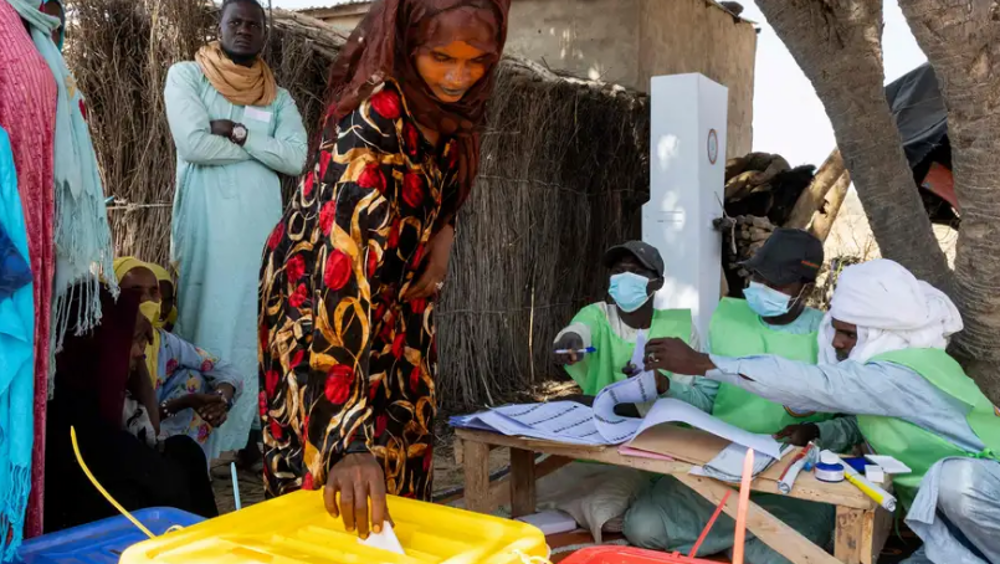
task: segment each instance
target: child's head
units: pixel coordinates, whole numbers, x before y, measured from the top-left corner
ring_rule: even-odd
[[[175,288],[173,280],[169,273],[165,268],[155,264],[150,264],[150,268],[158,280],[161,299],[161,312],[160,317],[161,325],[169,331],[176,317],[176,303]]]
[[[175,305],[174,286],[172,280],[160,280],[159,282],[161,299],[161,320],[167,322]]]

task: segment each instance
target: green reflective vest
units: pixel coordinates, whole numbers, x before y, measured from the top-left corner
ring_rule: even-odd
[[[592,346],[596,348],[596,353],[585,356],[583,361],[571,366],[565,366],[565,371],[580,385],[585,395],[595,395],[608,385],[626,379],[622,370],[631,360],[636,343],[624,340],[615,334],[600,304],[591,304],[580,311],[572,322],[584,324],[590,328],[592,340]],[[674,337],[686,342],[690,341],[692,323],[691,312],[686,310],[655,310],[650,328],[647,332],[647,339]]]
[[[904,508],[909,508],[925,474],[939,460],[949,457],[967,457],[1000,459],[1000,412],[952,357],[941,349],[907,349],[883,354],[873,358],[868,362],[890,362],[911,369],[943,392],[961,402],[969,409],[966,419],[970,427],[986,447],[979,453],[967,452],[935,433],[898,418],[863,414],[857,417],[859,428],[872,449],[879,454],[892,456],[911,468],[912,474],[893,476],[893,482]]]
[[[741,299],[725,298],[720,303],[711,320],[709,331],[709,344],[712,354],[729,357],[740,357],[767,354],[775,355],[791,360],[816,364],[818,355],[817,333],[793,334],[776,330],[766,323]],[[830,420],[834,414],[818,413],[797,414],[781,405],[758,396],[739,387],[721,382],[711,413],[726,422],[754,433],[774,434],[789,425]]]

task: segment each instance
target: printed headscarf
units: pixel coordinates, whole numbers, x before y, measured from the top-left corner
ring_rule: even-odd
[[[337,122],[357,108],[387,78],[395,79],[400,85],[409,110],[419,123],[457,141],[460,191],[453,213],[458,210],[469,194],[478,169],[481,128],[485,118],[486,104],[494,89],[496,68],[506,40],[510,0],[377,0],[341,50],[331,69],[328,116]],[[413,61],[417,48],[427,41],[444,18],[454,18],[458,21],[471,17],[491,23],[496,33],[495,44],[474,46],[494,55],[495,59],[485,76],[466,93],[459,102],[448,104],[437,99],[421,77]]]

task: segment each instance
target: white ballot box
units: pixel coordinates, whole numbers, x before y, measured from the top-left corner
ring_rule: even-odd
[[[642,239],[659,250],[665,262],[665,285],[656,298],[656,308],[686,308],[692,311],[695,325],[704,339],[707,335],[709,321],[720,298],[721,266],[721,236],[712,226],[713,219],[723,216],[724,180],[728,89],[699,74],[652,77],[651,81],[650,198],[642,213]]]

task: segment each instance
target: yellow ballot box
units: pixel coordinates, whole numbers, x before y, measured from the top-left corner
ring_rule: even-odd
[[[361,544],[356,533],[346,532],[341,521],[330,516],[325,510],[322,492],[300,491],[130,546],[121,557],[120,564],[246,564],[257,563],[280,564],[377,564],[520,564],[532,557],[547,557],[549,552],[542,532],[531,525],[434,504],[390,496],[387,506],[395,524],[394,529],[405,555]]]

